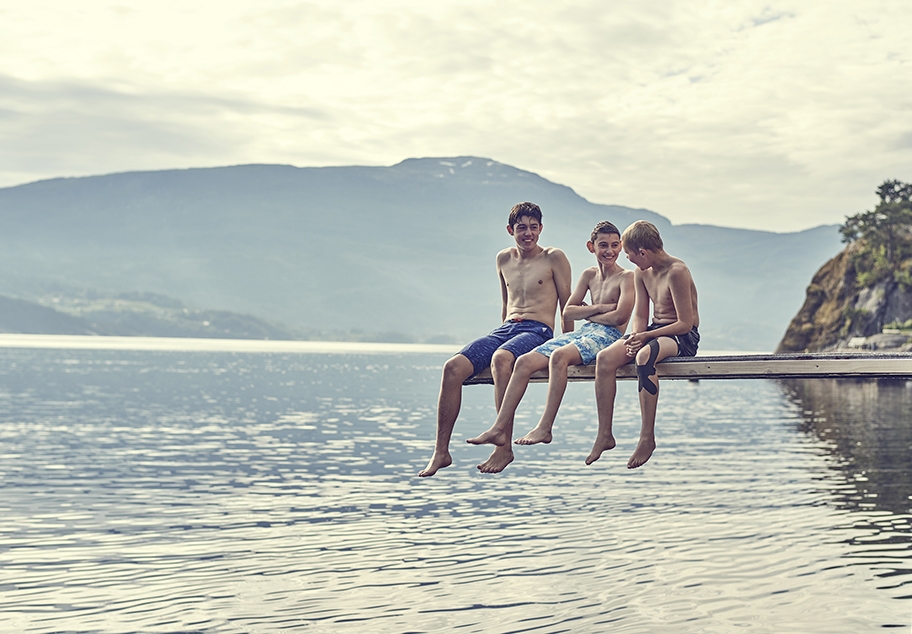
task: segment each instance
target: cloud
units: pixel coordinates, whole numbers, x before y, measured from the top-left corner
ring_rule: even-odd
[[[0,136],[4,141],[0,146],[0,165],[17,168],[5,170],[7,174],[38,172],[66,175],[185,166],[211,162],[216,155],[240,162],[257,143],[256,131],[290,121],[298,125],[322,125],[332,117],[316,108],[266,104],[238,98],[192,94],[146,93],[113,89],[81,83],[24,81],[0,76]],[[236,127],[231,125],[236,119],[245,119],[245,125]],[[258,127],[249,125],[258,118],[262,124]]]
[[[168,0],[112,8],[101,2],[16,5],[0,21],[0,185],[55,175],[250,162],[294,163],[299,165],[392,164],[411,156],[486,155],[569,185],[592,201],[652,208],[676,221],[793,229],[834,222],[873,203],[873,190],[885,177],[912,180],[908,125],[912,56],[904,40],[912,21],[900,0],[876,0],[859,13],[852,4],[835,5],[821,0],[711,4],[689,0],[550,3],[510,0],[495,4],[476,0],[431,3],[415,0],[285,3],[184,3]]]

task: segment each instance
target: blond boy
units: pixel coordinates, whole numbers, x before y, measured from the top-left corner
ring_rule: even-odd
[[[595,386],[599,429],[592,450],[586,460],[587,465],[599,459],[602,453],[616,446],[612,431],[617,369],[635,360],[641,416],[641,429],[637,447],[626,465],[631,469],[641,466],[648,461],[655,449],[655,422],[659,388],[655,364],[671,356],[695,356],[700,339],[697,291],[691,274],[684,262],[666,252],[657,228],[649,222],[638,221],[626,229],[622,237],[623,247],[630,262],[637,266],[634,279],[636,300],[631,323],[631,334],[599,353],[597,357]],[[648,323],[650,302],[653,306],[653,323]]]

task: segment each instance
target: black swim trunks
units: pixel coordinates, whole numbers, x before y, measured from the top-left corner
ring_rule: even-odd
[[[678,354],[675,356],[684,357],[692,357],[696,355],[700,339],[700,335],[696,326],[693,326],[691,331],[682,335],[665,335],[677,342],[678,348]],[[653,323],[647,327],[647,331],[655,330],[669,324],[657,324]]]

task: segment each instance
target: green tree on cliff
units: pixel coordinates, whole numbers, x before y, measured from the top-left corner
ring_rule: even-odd
[[[912,285],[912,277],[909,260],[912,256],[912,185],[896,180],[887,180],[876,189],[880,201],[875,209],[847,217],[845,222],[840,228],[843,242],[860,244],[855,258],[859,286],[868,286],[891,276],[906,287]]]

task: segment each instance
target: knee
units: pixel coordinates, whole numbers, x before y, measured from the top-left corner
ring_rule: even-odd
[[[532,360],[527,357],[527,355],[522,355],[517,359],[513,368],[513,372],[519,374],[531,375],[535,370],[535,368]]]
[[[602,372],[610,372],[616,370],[616,365],[610,350],[605,348],[596,355],[596,369],[597,373]]]
[[[561,351],[556,351],[551,356],[549,362],[549,368],[551,371],[558,370],[566,370],[569,365],[569,360],[567,356],[559,352]]]
[[[507,373],[512,371],[516,359],[513,354],[504,350],[498,350],[493,356],[491,363],[491,368],[493,373]]]
[[[637,351],[635,358],[635,361],[638,366],[654,365],[659,359],[660,346],[657,340],[653,339]]]
[[[472,375],[474,368],[473,364],[466,358],[461,359],[457,356],[449,359],[443,366],[442,377],[444,383],[461,383]]]
[[[646,365],[649,363],[651,350],[649,346],[645,346],[638,350],[635,359],[636,364],[640,366]]]

